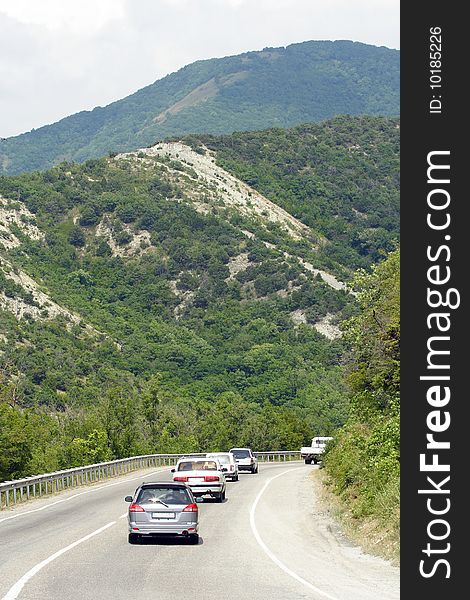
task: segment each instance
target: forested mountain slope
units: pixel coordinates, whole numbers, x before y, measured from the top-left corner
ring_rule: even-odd
[[[143,147],[169,136],[200,132],[216,134],[273,127],[286,127],[304,122],[317,121],[340,114],[399,115],[399,51],[348,41],[309,41],[278,48],[267,48],[259,52],[248,52],[240,55],[195,62],[123,99],[106,106],[78,113],[51,125],[0,141],[0,173],[16,173],[48,168],[64,160],[84,161],[89,158],[102,156],[112,151],[124,151]]]
[[[257,189],[323,237],[323,260],[331,259],[330,268],[334,262],[350,268],[367,267],[383,258],[385,252],[392,251],[399,234],[399,120],[374,117],[354,117],[341,116],[316,124],[306,124],[287,130],[274,129],[257,132],[245,132],[224,136],[198,135],[189,136],[184,140],[197,150],[200,144],[215,152],[218,163],[236,176]]]
[[[368,120],[349,118],[349,126],[362,152],[348,150],[349,138],[343,133],[348,119],[333,120],[326,128],[263,131],[254,139],[255,157],[227,155],[228,138],[183,142],[166,142],[137,152],[90,160],[83,164],[64,163],[48,171],[0,178],[0,343],[1,361],[0,444],[9,450],[2,455],[0,478],[143,452],[190,451],[249,443],[258,449],[298,447],[315,432],[331,433],[346,420],[347,402],[341,363],[344,346],[337,323],[357,312],[355,297],[345,287],[357,259],[340,262],[328,250],[336,242],[325,224],[342,216],[345,201],[336,180],[345,164],[356,189],[366,189],[369,204],[355,228],[374,229],[368,220],[384,199],[377,191],[387,187],[390,200],[397,194],[397,123],[386,119]],[[293,176],[298,188],[279,171],[285,158],[271,151],[259,162],[258,148],[266,135],[273,147],[300,137],[305,164],[294,164]],[[312,169],[320,174],[332,212],[321,210],[315,219],[316,192],[307,197],[302,181],[311,182]],[[234,176],[239,164],[251,162],[252,172],[261,174],[257,181],[244,182]],[[293,215],[280,193],[283,185],[291,204],[298,193],[304,209]],[[240,136],[233,136],[233,149],[244,148]],[[276,182],[272,193],[267,193],[266,181]],[[341,242],[345,255],[349,247],[347,235]],[[384,151],[373,153],[379,139]],[[374,217],[377,228],[381,212],[377,209]],[[320,149],[331,168],[322,163]]]

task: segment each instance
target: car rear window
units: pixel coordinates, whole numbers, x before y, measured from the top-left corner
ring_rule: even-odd
[[[248,450],[244,450],[242,449],[240,450],[232,450],[232,455],[233,453],[236,458],[246,458],[250,457],[250,453]]]
[[[186,505],[192,502],[189,492],[186,488],[173,487],[167,486],[169,487],[142,488],[139,493],[136,501],[138,504],[153,503],[158,504],[160,500],[166,504],[184,504]]]
[[[225,464],[230,463],[230,459],[229,455],[217,455],[217,460],[218,458],[219,462]]]
[[[204,470],[217,470],[218,466],[216,461],[212,460],[206,460],[204,461],[185,461],[180,463],[178,467],[178,471],[183,471]]]

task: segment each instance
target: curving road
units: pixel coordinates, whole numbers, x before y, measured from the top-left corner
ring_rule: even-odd
[[[227,499],[222,505],[209,501],[200,504],[200,545],[191,546],[179,541],[146,540],[142,545],[129,545],[127,541],[126,504],[122,498],[132,492],[142,480],[170,479],[168,468],[134,473],[129,476],[98,485],[69,491],[53,498],[43,499],[0,513],[0,597],[4,600],[85,600],[90,599],[111,600],[184,600],[191,598],[206,600],[297,600],[306,598],[322,600],[399,600],[399,570],[384,561],[364,554],[336,533],[331,521],[316,508],[310,476],[313,467],[297,463],[261,464],[259,475],[241,474],[240,481],[227,483]]]

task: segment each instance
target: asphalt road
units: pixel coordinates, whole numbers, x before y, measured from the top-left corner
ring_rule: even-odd
[[[227,482],[227,500],[222,504],[209,501],[200,504],[200,542],[198,546],[187,545],[184,541],[147,540],[141,545],[128,545],[125,496],[132,493],[142,480],[170,479],[169,469],[136,472],[124,478],[85,488],[75,489],[51,498],[37,500],[0,514],[0,597],[4,600],[84,600],[93,599],[186,600],[190,598],[205,600],[295,600],[304,599],[326,600],[399,600],[399,570],[384,561],[364,554],[338,533],[332,522],[317,509],[310,477],[312,466],[299,463],[261,464],[259,475],[241,474],[239,482]]]

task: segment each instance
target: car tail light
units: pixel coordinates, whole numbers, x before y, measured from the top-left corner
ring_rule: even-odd
[[[177,476],[172,479],[175,481],[186,482],[188,481],[188,477],[186,476]]]
[[[231,464],[230,467],[230,471],[233,471],[234,469],[234,465]]]
[[[220,480],[219,476],[205,476],[204,479],[205,482],[213,482],[220,481]]]
[[[129,512],[145,512],[144,508],[139,505],[136,503],[132,503],[129,509]]]
[[[188,505],[183,509],[182,513],[183,512],[198,512],[198,508],[197,504],[193,503]]]

